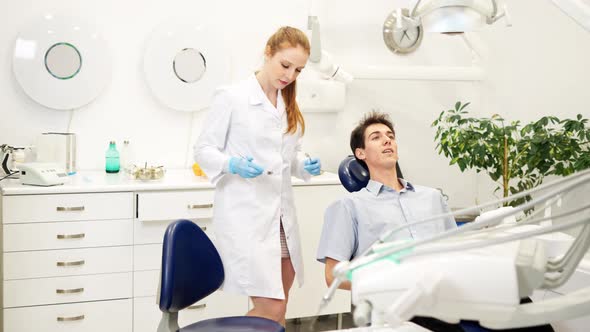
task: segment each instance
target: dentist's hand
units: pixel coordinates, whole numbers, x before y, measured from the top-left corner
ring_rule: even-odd
[[[232,157],[229,162],[229,170],[231,174],[237,174],[243,178],[253,178],[258,176],[262,174],[264,170],[261,166],[256,164],[252,162],[253,158],[252,157],[242,158],[236,157]]]
[[[309,173],[312,175],[319,175],[321,171],[321,163],[319,158],[308,158],[304,160],[304,169]]]

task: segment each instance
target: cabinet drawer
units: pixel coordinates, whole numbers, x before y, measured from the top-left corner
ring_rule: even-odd
[[[138,245],[134,247],[134,271],[157,270],[161,269],[162,244],[149,244],[147,245]]]
[[[209,189],[207,190],[184,191],[137,193],[137,218],[142,221],[167,220],[212,218],[214,190]]]
[[[105,301],[35,307],[15,308],[4,310],[4,331],[9,332],[103,332],[128,332],[132,330],[132,299],[127,300]]]
[[[157,270],[141,271],[134,272],[133,279],[133,293],[135,297],[156,296],[158,290],[158,286],[160,275],[160,269]]]
[[[246,296],[232,295],[218,291],[212,294],[203,300],[194,304],[190,307],[179,312],[178,321],[180,328],[202,320],[212,318],[234,316],[243,316],[248,310],[248,300]],[[134,298],[134,332],[156,331],[161,317],[161,313],[154,297],[143,297],[141,298]]]
[[[103,220],[108,219],[124,219],[133,218],[133,193],[99,193],[95,194],[67,194],[45,195],[7,196],[3,197],[3,224],[16,223],[46,222],[57,221]]]
[[[131,245],[133,242],[133,222],[130,218],[126,220],[108,220],[77,222],[38,223],[26,224],[14,224],[4,225],[4,252],[17,251],[76,248],[106,246]]]
[[[103,273],[132,272],[133,263],[133,246],[122,246],[120,247],[113,247],[82,249],[16,252],[6,253],[3,255],[4,269],[4,280],[34,278],[54,277],[84,275]]]
[[[10,280],[4,282],[4,307],[16,307],[36,305],[55,304],[89,301],[129,298],[132,296],[132,272],[127,273],[123,273],[68,277],[34,279]]]
[[[168,225],[175,220],[180,218],[157,221],[149,221],[135,220],[134,235],[134,240],[135,244],[150,244],[163,243],[163,236]],[[192,220],[203,229],[209,236],[211,239],[212,229],[212,219],[197,219],[199,220]]]

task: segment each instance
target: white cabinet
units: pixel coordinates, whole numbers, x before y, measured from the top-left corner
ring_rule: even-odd
[[[85,331],[136,332],[155,331],[161,317],[156,301],[160,270],[163,235],[168,225],[176,219],[188,219],[199,225],[215,244],[212,228],[214,188],[203,180],[169,171],[164,180],[156,182],[127,182],[121,178],[106,177],[101,183],[88,183],[88,179],[98,179],[105,174],[79,174],[67,185],[47,188],[24,186],[11,180],[1,182],[0,211],[2,230],[2,249],[1,332],[52,332]],[[324,278],[324,265],[314,260],[323,223],[323,213],[328,204],[344,194],[344,190],[333,174],[314,177],[309,185],[297,180],[294,185],[295,201],[300,228],[305,269],[305,285],[299,289],[296,282],[291,291],[287,318],[315,316],[320,299],[326,290]],[[242,315],[248,311],[249,302],[246,296],[216,292],[181,312],[179,316],[180,326],[208,318]],[[322,314],[350,311],[350,298],[347,292],[338,293],[330,305]]]
[[[181,191],[161,192],[146,192],[138,194],[137,207],[137,219],[141,221],[147,221],[154,220],[159,221],[164,220],[168,220],[172,217],[178,219],[209,219],[212,217],[214,193],[214,189],[204,189],[202,190]]]
[[[131,193],[103,193],[101,194],[74,194],[40,195],[6,196],[3,199],[3,207],[2,216],[6,223],[27,223],[61,221],[102,220],[125,218],[131,218],[133,209]]]
[[[214,188],[200,190],[178,191],[144,192],[136,194],[137,210],[134,228],[135,251],[134,256],[134,332],[156,331],[161,315],[156,300],[161,264],[162,246],[163,237],[167,226],[172,222],[178,219],[189,219],[198,225],[211,237],[211,223],[213,204]],[[246,296],[233,295],[217,291],[207,297],[201,301],[182,311],[179,315],[179,326],[205,319],[228,316],[237,316],[244,315],[248,310],[248,300]]]
[[[9,280],[29,278],[39,278],[56,277],[72,275],[89,275],[103,273],[113,273],[129,271],[133,263],[133,246],[117,246],[115,247],[74,249],[68,250],[52,250],[34,251],[12,252],[4,253],[3,257],[4,271],[4,279]]]
[[[62,249],[73,248],[98,247],[104,247],[128,245],[132,245],[133,241],[133,225],[131,219],[119,219],[115,220],[101,220],[66,222],[61,222],[4,224],[4,251],[9,252],[35,250]]]
[[[16,308],[4,309],[4,332],[106,332],[129,332],[132,328],[132,322],[131,318],[133,309],[131,299],[124,300],[87,302],[72,304]]]
[[[345,189],[340,185],[330,185],[314,186],[298,186],[294,187],[295,206],[300,229],[302,253],[305,272],[303,288],[298,288],[296,281],[291,289],[287,313],[287,319],[301,317],[308,317],[317,315],[317,311],[322,297],[327,290],[324,271],[325,265],[315,260],[324,220],[324,212],[328,205],[345,194]],[[349,312],[351,307],[350,291],[338,290],[329,304],[320,314],[328,314]]]
[[[3,330],[8,331],[130,331],[132,324],[132,307],[133,197],[132,193],[97,193],[93,194],[69,194],[2,196],[2,251],[3,265],[2,288]]]

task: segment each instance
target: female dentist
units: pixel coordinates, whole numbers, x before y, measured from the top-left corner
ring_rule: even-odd
[[[296,275],[300,287],[303,282],[303,269],[298,226],[295,213],[291,179],[292,174],[307,181],[311,175],[319,175],[321,166],[319,159],[301,156],[301,139],[305,129],[304,119],[296,102],[296,79],[306,64],[310,53],[309,41],[303,31],[290,27],[282,27],[269,38],[264,51],[265,61],[261,69],[245,80],[217,91],[202,132],[195,147],[195,159],[215,186],[214,215],[213,220],[216,245],[222,258],[226,277],[222,289],[228,292],[248,295],[255,306],[246,315],[269,318],[284,325],[288,293]]]

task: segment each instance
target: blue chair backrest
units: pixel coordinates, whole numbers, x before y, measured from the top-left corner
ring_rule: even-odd
[[[370,175],[366,165],[358,162],[354,156],[349,155],[341,162],[338,169],[338,173],[340,181],[345,188],[350,192],[355,192],[360,190],[366,186],[370,178]],[[399,162],[396,163],[396,167],[398,178],[403,178],[403,175],[399,166]]]
[[[168,226],[164,235],[162,255],[161,284],[159,306],[162,312],[177,312],[208,296],[220,287],[224,279],[224,272],[221,259],[215,247],[206,234],[195,224],[188,220],[177,220]]]

